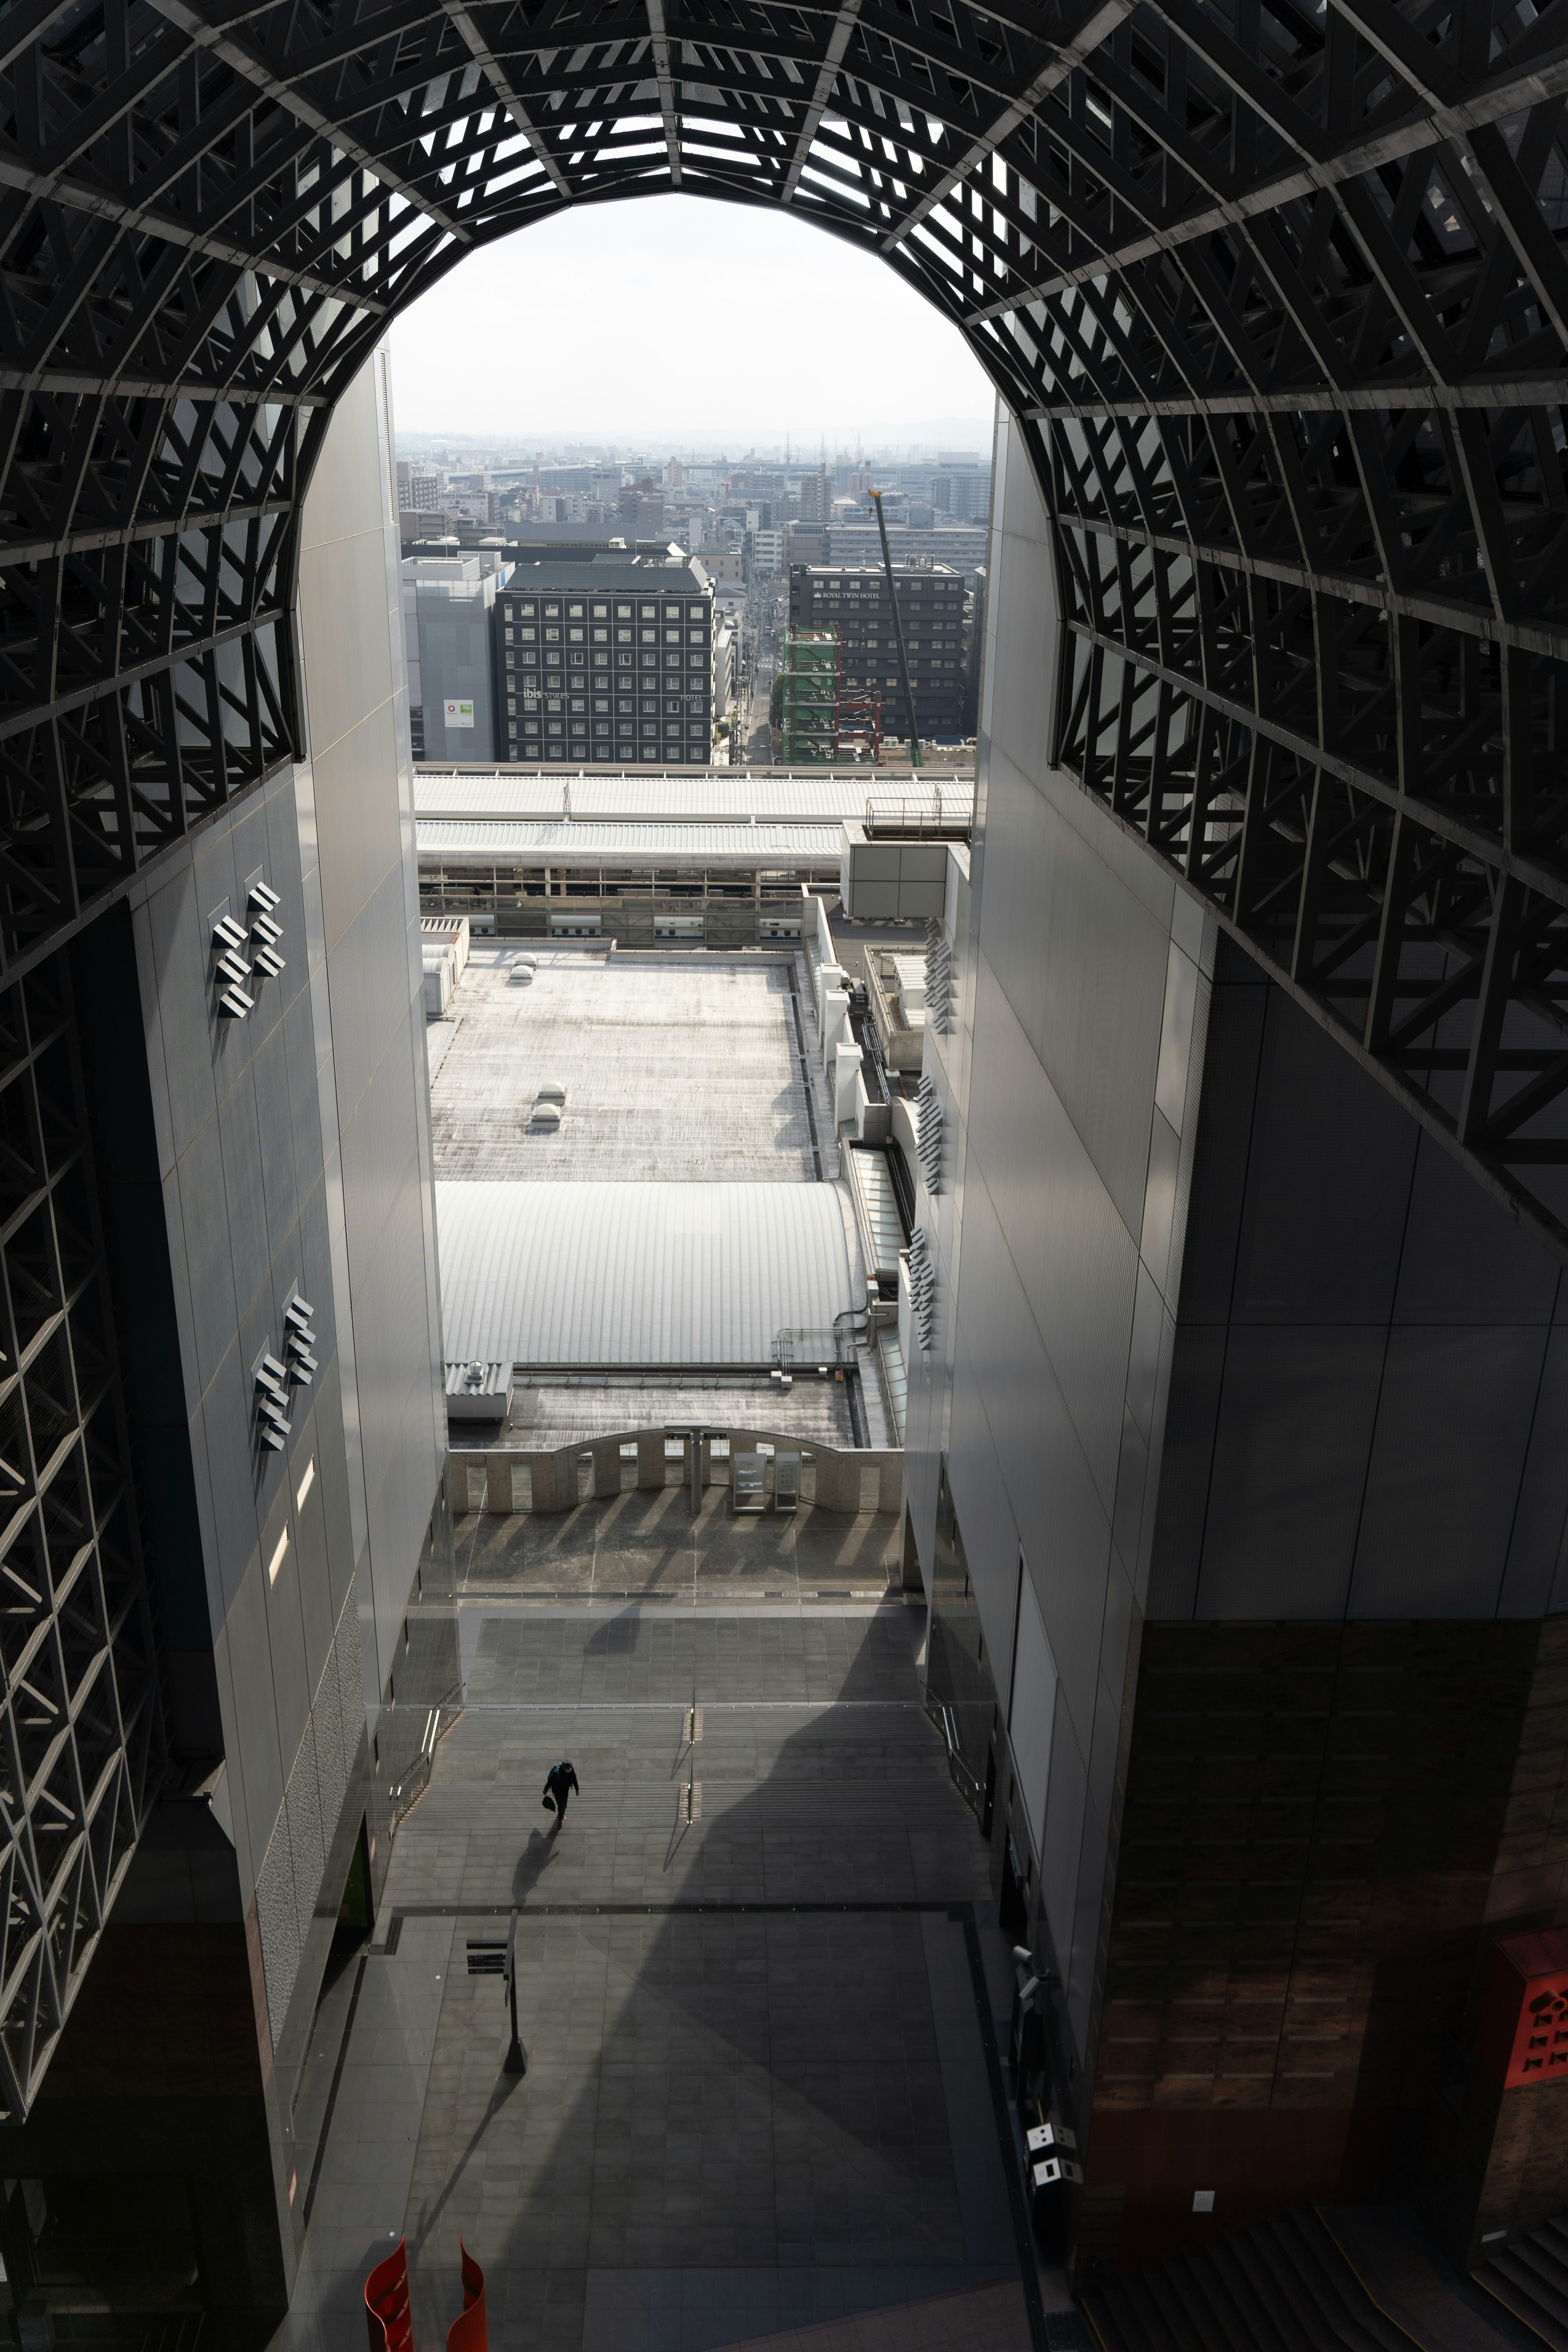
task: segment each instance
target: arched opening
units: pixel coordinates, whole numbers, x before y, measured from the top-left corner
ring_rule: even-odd
[[[475,248],[561,209],[669,189],[790,209],[879,256],[958,323],[1016,416],[1052,515],[1062,646],[1051,754],[1213,904],[1222,922],[1500,1199],[1560,1249],[1562,840],[1562,163],[1557,119],[1532,77],[1556,40],[1555,12],[1458,11],[1419,37],[1393,6],[1192,21],[1152,5],[1046,20],[984,10],[668,15],[660,5],[568,20],[461,5],[207,16],[178,0],[71,1],[18,29],[3,94],[13,139],[5,716],[10,817],[0,945],[12,971],[295,747],[298,724],[285,615],[298,506],[331,405],[393,315]]]

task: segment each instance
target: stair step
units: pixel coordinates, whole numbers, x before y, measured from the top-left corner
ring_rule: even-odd
[[[1090,2290],[1081,2298],[1108,2352],[1413,2352],[1412,2339],[1379,2311],[1317,2214],[1307,2211],[1237,2234],[1205,2251]]]
[[[1411,2352],[1409,2336],[1380,2311],[1318,2214],[1310,2211],[1288,2217],[1274,2226],[1275,2241],[1292,2262],[1307,2293],[1335,2329],[1335,2340],[1352,2352]]]
[[[1521,2242],[1500,2252],[1480,2268],[1479,2277],[1507,2307],[1563,2352],[1568,2352],[1568,2300],[1543,2279],[1525,2257],[1528,2242]]]
[[[1568,2273],[1553,2257],[1547,2255],[1528,2237],[1502,2250],[1493,2258],[1495,2265],[1527,2287],[1538,2303],[1562,2324],[1568,2326]]]
[[[1243,2280],[1234,2267],[1216,2259],[1217,2250],[1211,2250],[1182,2265],[1173,2282],[1186,2302],[1198,2336],[1215,2352],[1253,2352],[1259,2340],[1255,2314]]]

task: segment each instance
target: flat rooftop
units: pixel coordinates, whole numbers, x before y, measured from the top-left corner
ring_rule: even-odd
[[[801,1019],[786,959],[659,951],[646,961],[592,949],[478,942],[444,1019],[429,1024],[436,1181],[815,1181],[821,1171],[813,1139],[823,1137],[826,1099],[818,1087],[809,1108],[800,1049],[816,1029],[805,964],[795,963]],[[529,1114],[540,1086],[563,1086],[567,1098],[558,1131],[531,1130]],[[535,982],[524,988],[507,980],[512,957],[523,946],[539,956]]]

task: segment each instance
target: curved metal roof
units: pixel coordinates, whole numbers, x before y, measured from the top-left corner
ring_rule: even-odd
[[[509,1183],[473,1181],[436,1184],[446,1359],[555,1368],[754,1367],[771,1365],[780,1328],[826,1330],[853,1302],[842,1209],[835,1186],[825,1183]]]

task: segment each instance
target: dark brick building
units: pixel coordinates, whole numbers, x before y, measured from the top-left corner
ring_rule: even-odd
[[[886,574],[879,567],[793,565],[790,572],[790,620],[811,627],[837,626],[844,651],[844,677],[850,688],[881,693],[887,731],[901,735],[905,719]],[[963,733],[965,589],[963,575],[944,565],[893,567],[915,700],[917,724],[922,737],[955,737]]]

